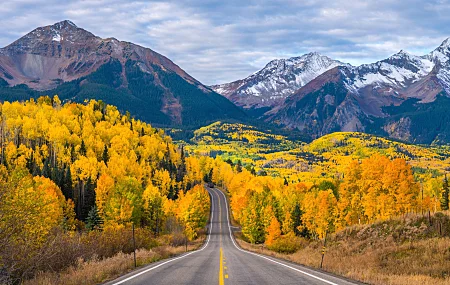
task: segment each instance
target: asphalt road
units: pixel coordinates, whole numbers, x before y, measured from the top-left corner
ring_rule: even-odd
[[[338,277],[274,258],[249,252],[239,248],[232,237],[228,216],[228,205],[224,194],[220,190],[207,188],[212,200],[212,217],[209,229],[210,233],[204,246],[200,249],[174,258],[156,262],[132,272],[106,284],[110,285],[129,284],[135,285],[142,284],[165,284],[169,285],[182,284],[289,284],[359,284]]]

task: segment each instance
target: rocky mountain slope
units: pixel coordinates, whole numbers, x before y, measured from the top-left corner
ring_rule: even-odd
[[[244,79],[229,83],[212,86],[212,89],[226,97],[236,104],[245,108],[251,108],[272,107],[278,105],[287,97],[293,94],[300,88],[324,72],[337,66],[349,66],[349,65],[314,52],[313,52],[299,57],[295,57],[287,59],[277,59],[270,62],[261,70]]]
[[[436,49],[427,55],[419,57],[402,51],[384,60],[371,64],[367,64],[356,67],[348,66],[338,66],[327,71],[314,79],[291,95],[281,104],[275,107],[264,115],[265,120],[285,127],[299,129],[314,138],[336,131],[359,131],[384,135],[394,138],[419,143],[443,143],[450,142],[450,129],[447,125],[450,120],[450,100],[449,95],[450,87],[450,46],[448,38]]]
[[[192,77],[167,58],[151,50],[132,43],[120,41],[114,38],[102,39],[68,21],[63,21],[53,25],[38,28],[0,50],[0,100],[21,100],[46,94],[51,95],[58,94],[60,98],[79,102],[88,99],[100,99],[110,104],[116,105],[123,111],[127,110],[137,117],[153,123],[164,125],[181,125],[186,126],[204,124],[205,122],[228,118],[237,119],[245,117],[244,113],[227,99],[215,93]]]

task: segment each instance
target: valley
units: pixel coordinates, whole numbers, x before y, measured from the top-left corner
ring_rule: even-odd
[[[0,49],[0,263],[0,284],[182,284],[293,284],[449,284],[450,190],[448,174],[450,170],[450,39],[422,57],[403,51],[370,64],[352,65],[312,51],[300,56],[273,60],[248,77],[227,83],[208,86],[193,77],[167,57],[149,48],[110,37],[99,37],[67,20],[39,27]]]

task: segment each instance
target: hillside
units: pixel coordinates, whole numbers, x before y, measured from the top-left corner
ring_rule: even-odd
[[[448,214],[438,213],[429,217],[420,215],[410,215],[403,218],[395,218],[388,221],[381,221],[368,225],[352,226],[328,237],[323,264],[323,269],[327,271],[370,284],[420,284],[433,285],[449,283],[450,266],[448,245],[450,241],[450,218]],[[309,242],[305,240],[298,240],[300,245],[295,253],[289,254],[277,253],[269,250],[265,247],[252,245],[241,240],[240,245],[247,249],[313,267],[319,267],[321,262],[321,252],[323,245],[323,241],[317,241]]]
[[[266,173],[270,175],[284,177],[291,177],[291,180],[334,178],[342,174],[351,160],[367,158],[375,154],[386,156],[392,159],[399,158],[405,159],[419,175],[431,172],[442,173],[450,168],[450,148],[441,146],[425,146],[410,144],[362,133],[351,132],[335,133],[324,136],[309,143],[300,142],[281,135],[277,135],[248,125],[217,122],[194,131],[194,136],[185,148],[193,153],[216,157],[220,157],[224,160],[230,159],[236,163],[239,159],[242,164],[250,170],[254,168],[256,172]]]
[[[202,174],[194,170],[198,163],[195,158],[186,158],[183,150],[176,147],[164,132],[118,111],[116,107],[94,100],[82,104],[70,103],[64,104],[56,97],[42,97],[23,102],[5,102],[0,105],[1,112],[0,175],[0,263],[3,268],[0,274],[0,284],[20,283],[35,276],[40,272],[58,273],[76,267],[82,261],[88,263],[110,258],[119,254],[130,254],[133,250],[130,241],[131,224],[136,226],[137,247],[141,249],[144,256],[154,256],[146,262],[167,257],[173,252],[179,252],[184,249],[170,247],[191,240],[196,240],[202,233],[209,216],[209,195],[201,184]],[[101,274],[97,276],[85,276],[100,283],[109,276]],[[161,246],[163,251],[157,254],[148,251]],[[112,270],[111,274],[121,274]]]
[[[200,83],[167,58],[149,49],[127,42],[123,42],[113,38],[102,39],[68,21],[63,21],[53,25],[38,28],[0,50],[0,99],[4,101],[26,100],[44,95],[52,96],[56,94],[64,101],[82,102],[92,99],[100,100],[118,107],[122,112],[129,111],[135,118],[163,126],[194,126],[222,119],[245,119],[245,114],[232,103]]]

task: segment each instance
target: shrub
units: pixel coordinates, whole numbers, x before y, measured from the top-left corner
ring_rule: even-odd
[[[296,236],[293,234],[289,234],[281,236],[280,237],[272,242],[272,244],[268,246],[269,249],[279,253],[285,253],[290,254],[295,252],[305,245],[305,241],[301,238]]]

